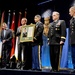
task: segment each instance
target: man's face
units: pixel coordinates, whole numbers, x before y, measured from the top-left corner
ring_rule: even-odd
[[[27,23],[25,19],[22,19],[21,22],[22,25],[25,25]]]
[[[39,18],[35,16],[34,19],[35,22],[38,22],[39,20]]]
[[[71,9],[69,11],[70,16],[72,17],[74,14],[74,12],[75,10]]]
[[[2,27],[2,29],[6,29],[7,25],[5,24],[3,24]]]
[[[60,16],[55,13],[52,14],[52,19],[54,20],[58,20],[59,17]]]

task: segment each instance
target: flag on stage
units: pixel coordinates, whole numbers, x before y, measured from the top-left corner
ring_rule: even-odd
[[[27,11],[25,11],[25,19],[27,15]]]
[[[14,36],[12,40],[12,46],[10,58],[12,58],[14,56],[15,48],[15,38],[14,34],[15,28],[15,12],[13,12],[13,16],[12,20],[11,29],[13,32],[13,36]]]
[[[0,32],[1,32],[1,9],[0,11]],[[0,40],[1,40],[1,39],[0,38]],[[0,33],[0,34],[1,34],[1,33]]]
[[[1,19],[1,26],[4,21],[4,15],[5,11],[3,11]]]
[[[1,20],[0,29],[0,33],[1,31],[2,27],[1,29],[2,24],[4,21],[4,15],[5,11],[2,12]],[[2,47],[2,43],[0,38],[0,59],[1,59]],[[0,34],[1,36],[1,32]],[[0,14],[1,14],[1,13],[0,12]]]
[[[1,9],[0,11],[0,24],[1,22]]]
[[[4,23],[4,15],[5,11],[3,11],[2,14],[1,19],[0,30],[1,32],[1,28],[3,21]]]
[[[18,37],[16,37],[16,41],[15,52],[15,57],[17,61],[18,59]]]
[[[8,20],[7,23],[9,29],[10,27],[10,9],[8,12]]]
[[[18,37],[16,37],[16,42],[15,51],[15,55],[17,61],[18,59]],[[21,14],[23,13],[19,12],[19,16],[18,23],[18,28],[21,24]]]
[[[0,40],[0,58],[1,60],[2,50],[2,42]]]
[[[18,28],[21,24],[21,17],[22,13],[20,11],[19,13],[19,17],[18,24]]]

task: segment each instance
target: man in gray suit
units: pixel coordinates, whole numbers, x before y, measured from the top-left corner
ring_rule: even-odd
[[[3,23],[2,28],[1,35],[2,47],[2,69],[4,67],[9,68],[10,64],[9,66],[10,55],[12,46],[12,42],[13,34],[11,30],[7,28],[7,24],[5,23]]]

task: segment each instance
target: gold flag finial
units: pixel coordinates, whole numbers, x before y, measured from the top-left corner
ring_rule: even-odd
[[[10,12],[11,12],[11,10],[7,11]]]
[[[22,14],[20,11],[19,14]]]

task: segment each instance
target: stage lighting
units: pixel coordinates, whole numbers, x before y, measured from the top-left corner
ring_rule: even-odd
[[[47,3],[51,1],[54,1],[52,0],[47,0],[45,1],[37,4],[40,5]]]

